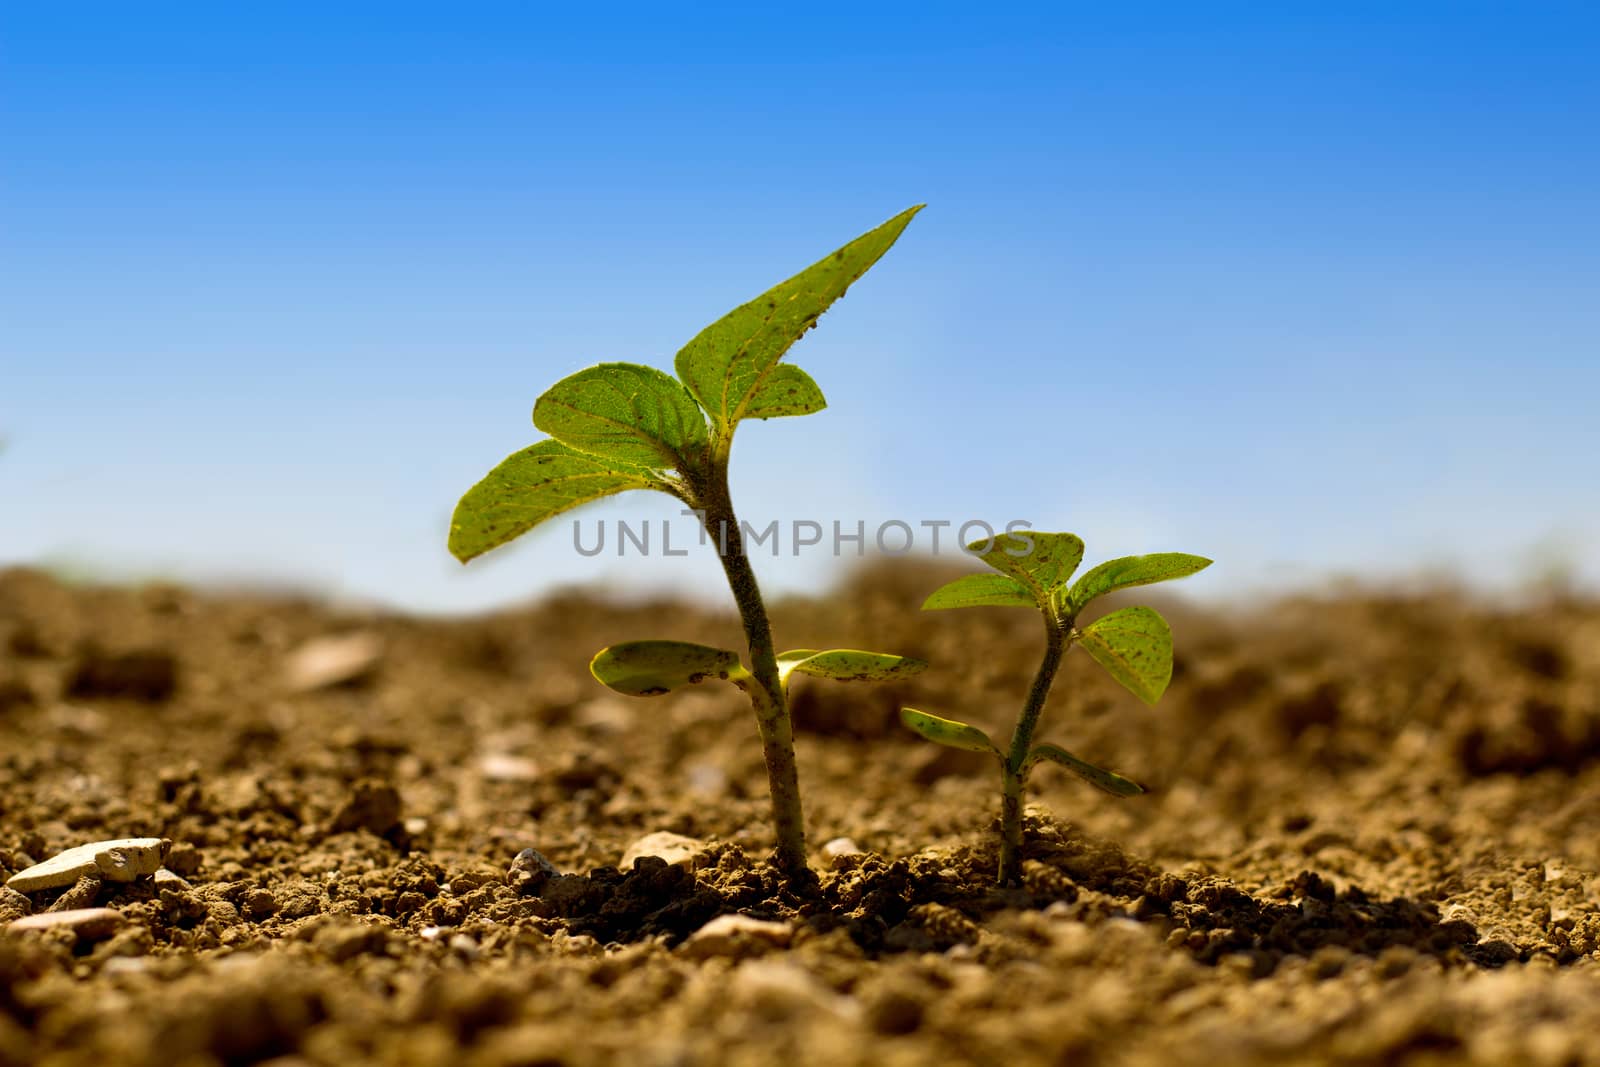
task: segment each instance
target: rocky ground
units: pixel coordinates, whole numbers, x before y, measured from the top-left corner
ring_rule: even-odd
[[[764,774],[748,711],[730,688],[633,701],[605,692],[584,671],[592,651],[614,641],[658,635],[738,647],[733,619],[667,601],[625,608],[571,595],[489,619],[444,623],[333,609],[305,599],[68,587],[33,571],[0,573],[0,880],[80,845],[144,838],[73,866],[70,884],[0,890],[0,1064],[308,1065],[890,1064],[1600,1063],[1600,613],[1600,604],[1559,596],[1514,611],[1447,594],[1289,598],[1250,615],[1211,614],[1163,600],[1178,639],[1176,679],[1159,708],[1145,709],[1078,654],[1069,659],[1041,735],[1144,780],[1153,793],[1119,802],[1049,768],[1035,775],[1025,886],[993,889],[996,777],[984,758],[919,742],[895,722],[902,701],[1005,732],[1041,650],[1037,621],[1024,611],[915,612],[945,573],[908,565],[866,573],[828,599],[779,604],[774,621],[784,646],[881,648],[931,660],[929,671],[890,689],[801,681],[795,705],[817,884],[786,888],[768,868]],[[683,840],[635,863],[628,847],[653,832]]]

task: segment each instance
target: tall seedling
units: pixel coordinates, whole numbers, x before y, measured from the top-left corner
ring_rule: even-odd
[[[746,692],[756,717],[769,777],[778,864],[793,875],[805,870],[803,816],[787,696],[789,682],[796,673],[843,680],[882,679],[919,670],[924,664],[901,657],[851,650],[777,652],[754,571],[746,555],[727,479],[734,431],[743,420],[812,414],[826,407],[822,392],[807,372],[781,359],[817,318],[885,253],[921,207],[907,210],[710,325],[684,346],[675,359],[676,378],[646,365],[603,363],[564,378],[536,400],[533,425],[551,437],[510,456],[463,496],[453,516],[448,547],[462,563],[508,542],[553,516],[599,498],[638,488],[665,492],[695,510],[719,556],[741,618],[748,646],[748,666],[735,652],[680,642],[642,641],[609,647],[595,656],[590,669],[599,681],[627,695],[650,696],[711,679],[726,680]]]
[[[1172,636],[1168,624],[1156,610],[1141,606],[1118,608],[1079,630],[1076,619],[1091,601],[1115,590],[1180,578],[1205,569],[1211,560],[1178,552],[1124,557],[1098,565],[1069,585],[1085,551],[1084,542],[1074,534],[1028,532],[973,543],[967,548],[999,573],[966,575],[935,591],[923,605],[924,610],[985,606],[1013,606],[1039,609],[1045,624],[1046,650],[1005,752],[977,727],[907,708],[900,713],[905,724],[928,740],[953,747],[991,753],[999,760],[1002,778],[1000,884],[1011,885],[1020,881],[1023,795],[1030,772],[1041,761],[1055,762],[1100,789],[1122,798],[1146,791],[1137,782],[1087,762],[1056,744],[1033,742],[1034,732],[1066,650],[1080,644],[1113,678],[1149,705],[1154,705],[1168,686],[1172,671]]]

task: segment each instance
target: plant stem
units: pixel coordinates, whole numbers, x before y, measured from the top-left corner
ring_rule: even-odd
[[[791,876],[806,870],[804,826],[792,727],[779,674],[771,628],[754,571],[744,551],[742,533],[733,509],[724,465],[720,463],[700,502],[705,530],[715,544],[745,630],[754,685],[747,688],[758,724],[768,776],[776,843],[775,863]]]
[[[1002,886],[1019,884],[1021,879],[1021,839],[1025,766],[1039,718],[1062,660],[1065,649],[1065,631],[1054,619],[1046,618],[1047,647],[1013,734],[1009,752],[1002,765],[1003,789],[999,882]]]

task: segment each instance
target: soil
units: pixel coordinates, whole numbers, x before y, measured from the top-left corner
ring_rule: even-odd
[[[1150,795],[1117,801],[1050,767],[1031,786],[1025,886],[994,888],[997,775],[983,757],[926,745],[896,723],[902,702],[1005,732],[1042,648],[1037,619],[1004,609],[922,614],[914,609],[945,573],[907,564],[864,572],[830,597],[776,604],[773,622],[786,647],[873,647],[929,659],[927,673],[889,688],[802,680],[794,703],[815,882],[787,887],[769,868],[764,770],[747,706],[726,686],[637,701],[608,694],[583,669],[603,644],[653,635],[739,647],[733,618],[671,601],[626,607],[572,594],[478,621],[418,620],[280,596],[72,587],[25,569],[0,573],[0,879],[72,846],[111,838],[170,838],[167,867],[184,882],[79,883],[63,903],[117,909],[122,921],[0,933],[0,1064],[303,1065],[863,1064],[972,1063],[1041,1064],[1600,1063],[1600,624],[1600,604],[1567,595],[1512,609],[1445,591],[1383,596],[1354,591],[1281,600],[1250,614],[1214,612],[1154,596],[1178,635],[1175,682],[1157,709],[1144,708],[1083,657],[1070,656],[1040,735],[1149,783]],[[709,842],[691,865],[617,865],[630,842],[659,830]],[[357,663],[307,677],[305,643],[348,635]],[[0,924],[49,909],[63,892],[0,893]],[[691,935],[727,913],[784,924],[730,939]]]

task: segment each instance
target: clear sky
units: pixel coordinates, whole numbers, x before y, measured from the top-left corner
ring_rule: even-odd
[[[1554,561],[1600,579],[1600,7],[1586,3],[1387,3],[763,5],[345,4],[12,4],[0,9],[0,435],[0,562],[42,561],[99,574],[286,579],[415,608],[457,610],[515,601],[554,584],[608,580],[716,589],[711,559],[580,558],[567,524],[463,569],[444,550],[449,512],[459,494],[504,455],[533,440],[531,401],[558,377],[603,358],[669,364],[677,347],[722,313],[912,203],[929,203],[898,245],[790,354],[828,393],[829,411],[743,428],[734,460],[738,503],[755,520],[1017,519],[1085,535],[1091,560],[1132,551],[1186,549],[1220,561],[1190,586],[1203,593],[1304,585],[1342,574],[1408,575],[1442,569],[1502,589]],[[835,573],[830,554],[758,563],[768,585],[790,589]],[[672,501],[635,494],[584,513],[583,521],[674,517]]]

